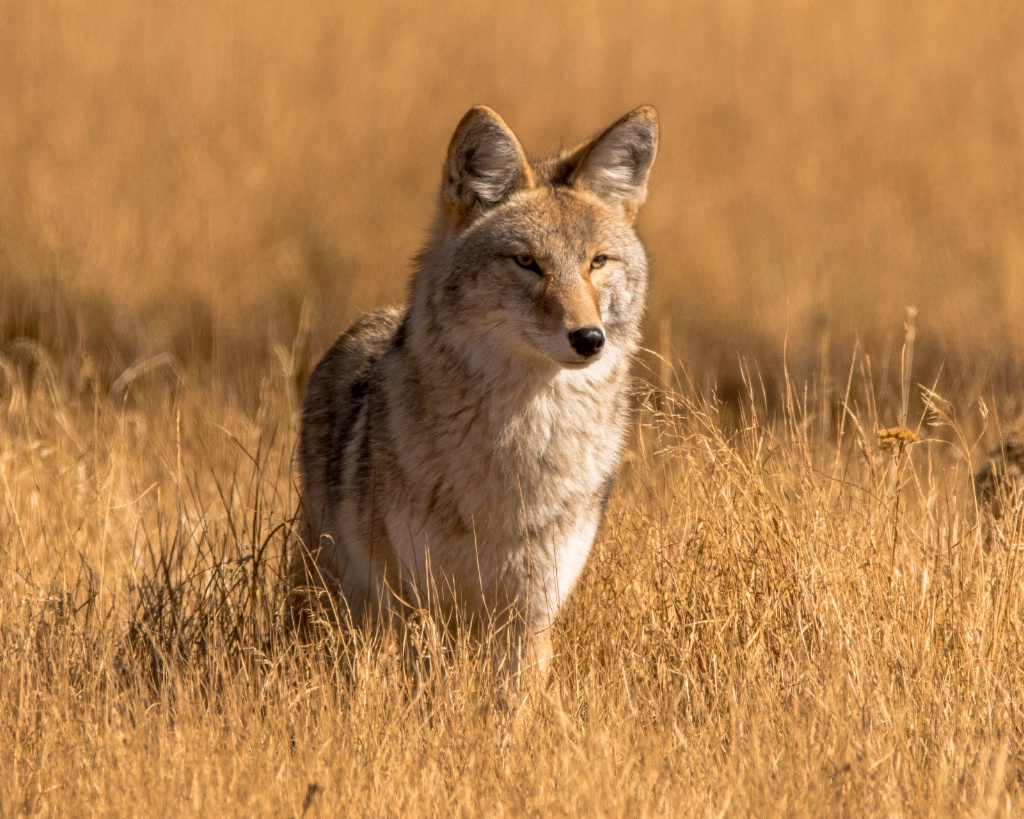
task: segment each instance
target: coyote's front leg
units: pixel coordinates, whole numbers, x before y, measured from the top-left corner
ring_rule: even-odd
[[[494,659],[500,675],[511,691],[528,691],[534,687],[546,685],[550,676],[552,652],[551,626],[534,632],[523,624],[511,624],[506,627],[504,635],[499,636]]]

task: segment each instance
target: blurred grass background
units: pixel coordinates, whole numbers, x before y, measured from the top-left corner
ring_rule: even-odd
[[[648,345],[669,346],[695,381],[728,389],[742,358],[774,373],[783,357],[796,375],[848,368],[855,339],[883,362],[897,360],[906,307],[918,307],[918,378],[969,379],[974,386],[1019,383],[1024,289],[1024,5],[1016,2],[971,3],[695,2],[504,4],[303,3],[176,0],[171,4],[2,0],[0,4],[0,342],[32,338],[57,357],[87,352],[111,382],[136,360],[160,354],[252,381],[276,343],[294,347],[305,303],[312,335],[302,343],[303,368],[361,311],[403,298],[413,256],[429,223],[446,142],[463,111],[477,102],[497,108],[534,154],[575,143],[637,104],[653,102],[662,114],[662,147],[639,228],[651,251],[653,276]]]
[[[0,0],[0,704],[0,815],[315,815],[368,811],[389,815],[1018,815],[1024,788],[1024,584],[1022,487],[1008,483],[993,509],[969,478],[997,444],[1008,457],[1024,395],[1024,3],[790,1],[417,4],[206,0]],[[662,113],[662,145],[638,228],[651,250],[653,287],[646,335],[654,392],[642,406],[609,515],[580,586],[559,618],[556,671],[518,734],[483,664],[423,643],[419,667],[344,628],[305,648],[282,630],[278,576],[298,506],[293,454],[303,375],[358,313],[404,297],[412,259],[430,223],[445,146],[461,114],[476,102],[494,106],[536,154],[580,141],[636,105],[650,102]],[[901,425],[925,439],[906,451],[880,448],[878,430]]]

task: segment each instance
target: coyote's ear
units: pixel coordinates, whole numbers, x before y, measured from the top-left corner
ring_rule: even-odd
[[[458,125],[449,146],[442,184],[442,201],[449,208],[457,223],[461,223],[477,209],[485,209],[501,203],[517,190],[534,185],[533,175],[523,149],[514,134],[499,116],[487,106],[477,106],[467,112]]]
[[[633,219],[646,198],[648,177],[656,155],[658,140],[658,119],[656,110],[651,106],[643,106],[627,114],[590,142],[573,152],[571,159],[575,167],[570,176],[570,184],[589,190],[605,199],[620,204],[627,218]]]

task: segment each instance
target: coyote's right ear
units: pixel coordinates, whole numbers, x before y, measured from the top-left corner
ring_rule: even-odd
[[[462,118],[450,142],[442,183],[442,201],[450,211],[456,223],[461,224],[478,209],[485,209],[501,203],[516,191],[534,184],[533,175],[525,154],[518,140],[501,118],[487,106],[476,106]]]

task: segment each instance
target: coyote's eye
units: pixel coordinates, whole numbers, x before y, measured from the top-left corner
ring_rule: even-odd
[[[592,260],[590,264],[590,269],[595,270],[604,267],[607,262],[608,257],[604,255],[596,255]]]
[[[543,272],[536,260],[533,256],[524,254],[514,255],[513,259],[517,265],[524,269],[529,270],[538,274],[542,274]]]

